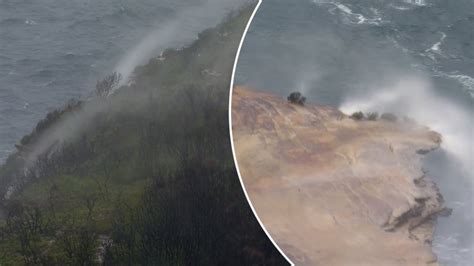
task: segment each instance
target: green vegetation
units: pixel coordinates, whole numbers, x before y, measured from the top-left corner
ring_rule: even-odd
[[[306,101],[306,97],[302,96],[303,95],[299,92],[292,92],[287,98],[288,102],[292,103],[293,104],[304,105]]]
[[[365,116],[363,112],[359,111],[360,112],[355,112],[349,117],[352,118],[354,120],[362,120],[366,117]]]
[[[118,83],[119,75],[115,74],[98,83],[98,97],[86,102],[75,101],[48,115],[31,134],[22,139],[17,152],[11,155],[0,171],[1,208],[5,217],[0,219],[0,265],[273,265],[286,263],[264,234],[246,202],[233,162],[228,129],[228,95],[232,65],[240,38],[253,8],[248,6],[216,27],[200,34],[198,40],[183,50],[166,50],[160,58],[152,58],[147,65],[136,68],[134,83],[117,89],[116,93],[104,98]],[[64,137],[33,158],[43,139],[60,134]],[[35,165],[31,167],[31,158],[35,159]],[[14,193],[8,193],[11,187],[15,188]]]
[[[379,119],[379,114],[376,112],[370,112],[366,114],[360,111],[356,112],[355,112],[349,117],[352,119],[358,121],[366,120],[369,121],[377,121],[378,117]],[[384,119],[382,116],[380,118]]]

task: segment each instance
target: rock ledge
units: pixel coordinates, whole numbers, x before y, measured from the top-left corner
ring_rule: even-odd
[[[450,212],[443,205],[443,200],[436,185],[422,169],[422,158],[428,152],[439,147],[442,137],[428,128],[412,122],[368,121],[355,121],[335,108],[307,104],[303,106],[292,104],[279,97],[243,87],[236,87],[233,94],[232,111],[232,122],[235,150],[238,164],[245,187],[259,216],[273,238],[296,265],[437,265],[437,260],[431,249],[436,215]]]

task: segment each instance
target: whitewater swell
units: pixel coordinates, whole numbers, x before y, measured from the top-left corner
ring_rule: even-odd
[[[466,75],[458,74],[448,74],[442,73],[442,76],[455,80],[461,84],[466,92],[470,95],[470,97],[474,99],[474,78],[471,77]]]
[[[372,14],[368,15],[365,15],[361,13],[354,12],[349,6],[339,2],[315,0],[313,0],[313,3],[321,5],[322,4],[330,5],[331,6],[328,11],[333,15],[340,14],[345,22],[348,24],[361,25],[367,24],[370,25],[375,25],[377,26],[383,23],[387,23],[381,16],[380,11],[372,7],[370,10]]]
[[[426,6],[426,1],[424,0],[406,0],[403,2],[407,2],[406,3],[418,6]]]

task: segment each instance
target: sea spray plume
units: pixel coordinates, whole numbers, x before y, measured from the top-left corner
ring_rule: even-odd
[[[249,2],[248,0],[208,0],[198,5],[190,6],[176,15],[174,19],[165,23],[155,30],[149,33],[129,52],[121,59],[114,70],[122,75],[121,85],[128,83],[136,66],[142,64],[151,57],[167,47],[174,47],[179,44],[184,45],[197,38],[197,33],[217,23],[226,14],[230,11],[235,9]]]
[[[310,94],[310,93],[313,88],[314,84],[318,84],[318,83],[322,77],[322,75],[323,71],[320,70],[318,66],[310,64],[308,64],[308,65],[304,67],[297,73],[298,77],[295,81],[295,88],[297,88],[302,94],[306,95]]]
[[[474,174],[471,169],[474,146],[472,139],[473,125],[471,111],[454,104],[447,99],[435,94],[432,89],[432,85],[429,80],[418,76],[408,76],[404,77],[399,77],[397,81],[384,88],[373,90],[371,94],[367,92],[364,96],[358,95],[351,95],[339,106],[343,112],[352,113],[356,111],[371,112],[391,112],[410,117],[421,123],[442,134],[443,139],[442,148],[462,163],[465,171],[470,177],[474,179]]]
[[[189,7],[174,19],[150,34],[145,38],[129,53],[124,57],[116,68],[117,71],[108,76],[103,80],[98,82],[99,87],[104,80],[106,81],[112,77],[112,84],[106,85],[111,88],[104,93],[109,96],[113,91],[126,82],[130,81],[131,75],[136,66],[137,66],[153,56],[157,49],[162,49],[180,44],[184,46],[196,37],[199,32],[221,21],[223,17],[231,11],[250,1],[244,0],[233,1],[229,0],[206,0],[204,4]],[[27,160],[30,167],[38,156],[47,150],[55,143],[59,143],[65,140],[71,140],[85,130],[90,126],[94,117],[99,113],[109,109],[121,109],[120,102],[115,101],[112,106],[105,106],[103,101],[93,100],[87,103],[87,108],[83,108],[80,112],[69,114],[61,119],[54,127],[50,128],[36,144],[29,154]],[[142,97],[139,95],[135,95],[137,103]],[[143,102],[147,101],[144,96]],[[101,96],[100,88],[98,92]]]
[[[86,102],[74,101],[59,109],[49,113],[46,118],[39,123],[30,135],[25,136],[17,146],[17,151],[8,158],[4,167],[11,170],[2,173],[0,176],[0,206],[3,199],[8,199],[27,182],[33,178],[39,177],[48,173],[51,167],[55,168],[53,157],[56,157],[61,151],[64,143],[73,141],[97,122],[94,118],[100,113],[104,111],[109,107],[104,103],[102,98],[96,98]]]
[[[93,99],[83,104],[74,110],[66,112],[55,121],[53,125],[40,132],[37,138],[28,150],[27,155],[24,157],[26,169],[33,169],[35,166],[39,157],[44,155],[48,156],[52,155],[47,153],[52,153],[57,149],[54,147],[60,145],[66,141],[74,141],[74,139],[82,134],[86,130],[93,126],[95,116],[111,107],[105,104],[103,100],[96,98],[98,99]]]
[[[35,133],[35,138],[10,157],[15,163],[8,165],[16,165],[12,170],[0,177],[0,183],[4,184],[0,189],[3,197],[8,189],[12,193],[22,187],[24,183],[36,177],[42,176],[40,167],[36,164],[44,159],[60,157],[64,144],[68,145],[83,137],[84,133],[94,130],[99,130],[101,125],[117,115],[141,112],[145,115],[150,112],[145,109],[152,102],[160,102],[162,93],[169,97],[169,93],[189,85],[190,79],[181,79],[180,75],[170,76],[166,70],[162,74],[160,69],[169,69],[166,62],[155,59],[148,64],[141,68],[156,71],[152,76],[148,75],[149,80],[145,83],[141,82],[135,83],[126,89],[117,91],[112,97],[93,97],[83,102],[80,108],[62,114],[49,126]],[[227,60],[235,56],[235,47],[229,44],[238,43],[241,37],[241,33],[236,31],[230,23],[239,18],[233,16],[241,13],[226,12],[231,15],[226,19],[224,14],[221,19],[224,23],[205,32],[208,34],[202,34],[200,40],[189,46],[185,46],[182,51],[173,51],[169,61],[175,69],[177,67],[191,79],[195,85],[211,90],[209,86],[216,83],[228,85],[228,74],[220,77],[203,77],[203,73],[192,71],[188,67],[193,64],[230,73],[230,65]],[[188,63],[183,63],[181,59],[190,59]],[[219,60],[212,60],[208,62],[210,58],[222,58]],[[173,84],[169,84],[170,79],[174,80]],[[141,77],[147,74],[141,73]]]
[[[109,75],[108,75],[104,78],[96,83],[96,95],[100,97],[105,97],[109,96],[112,91],[120,84],[122,78],[121,74],[115,72]]]

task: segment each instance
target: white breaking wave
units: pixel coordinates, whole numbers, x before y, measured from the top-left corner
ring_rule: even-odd
[[[411,8],[406,6],[397,6],[399,5],[390,4],[389,6],[392,8],[403,11],[410,10],[411,10]]]
[[[437,62],[436,55],[444,57],[441,48],[440,48],[444,41],[447,36],[444,32],[441,32],[441,37],[439,41],[435,43],[429,48],[424,51],[424,53],[420,53],[421,56],[425,56],[431,59],[432,61]]]
[[[440,47],[447,36],[444,32],[441,32],[441,37],[439,41],[432,45],[429,49],[425,50],[425,52],[434,52],[440,54],[441,54],[441,50]]]
[[[332,9],[331,14],[336,9],[340,10],[345,16],[346,21],[352,24],[364,24],[379,25],[384,22],[380,16],[377,15],[379,14],[373,14],[376,15],[372,18],[368,18],[363,15],[359,13],[355,13],[348,7],[347,6],[340,3],[331,3],[336,7]]]
[[[474,98],[474,78],[471,77],[466,75],[461,75],[457,74],[459,75],[444,75],[447,77],[455,80],[462,84],[466,92],[470,94],[471,98]]]
[[[328,10],[329,12],[334,15],[338,9],[343,15],[347,23],[352,24],[356,24],[360,25],[362,24],[379,25],[386,22],[382,18],[379,11],[374,8],[370,8],[371,12],[373,13],[373,17],[368,18],[362,14],[353,12],[353,10],[347,6],[341,3],[328,1],[313,0],[313,3],[318,4],[329,4],[334,6]]]
[[[470,76],[457,73],[457,72],[448,73],[442,72],[438,70],[434,70],[435,76],[451,79],[456,81],[461,84],[465,92],[469,94],[471,98],[473,98],[474,100],[474,78]]]
[[[418,6],[426,6],[427,4],[425,0],[404,0],[404,2],[410,4]]]
[[[37,25],[37,22],[36,22],[32,20],[27,20],[26,19],[25,24],[30,25]]]

